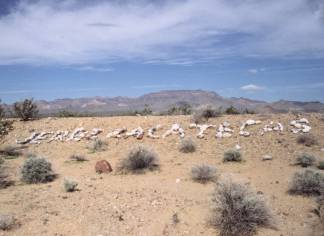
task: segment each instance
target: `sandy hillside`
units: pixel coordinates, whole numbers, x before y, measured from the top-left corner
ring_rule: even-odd
[[[202,184],[193,182],[190,177],[190,168],[196,164],[209,164],[216,167],[220,175],[219,179],[231,178],[235,181],[247,183],[256,191],[261,191],[271,207],[276,217],[278,229],[259,229],[258,235],[266,236],[291,235],[296,236],[313,235],[309,232],[317,218],[311,211],[315,206],[314,199],[300,196],[292,196],[287,193],[290,178],[300,167],[292,165],[297,154],[303,152],[311,153],[320,158],[324,159],[324,154],[321,150],[324,146],[324,121],[320,120],[320,114],[305,114],[312,127],[311,133],[317,138],[319,144],[311,147],[296,144],[297,135],[287,131],[289,122],[296,117],[295,115],[248,115],[228,116],[212,119],[209,123],[218,125],[226,120],[232,124],[236,132],[231,138],[215,139],[215,130],[211,129],[203,140],[195,137],[197,130],[189,129],[190,116],[154,117],[72,118],[46,119],[28,122],[15,122],[13,131],[2,140],[2,145],[14,144],[16,139],[29,137],[31,130],[41,131],[72,130],[81,126],[88,130],[95,128],[104,128],[104,133],[98,136],[109,143],[106,151],[92,153],[86,148],[90,141],[83,140],[78,142],[44,142],[38,145],[30,144],[24,152],[33,153],[46,158],[53,164],[54,171],[58,174],[58,178],[51,183],[30,185],[24,184],[19,180],[19,169],[26,157],[22,156],[16,159],[6,160],[4,164],[12,179],[16,180],[15,185],[0,191],[0,212],[14,214],[22,226],[7,232],[0,231],[0,235],[106,235],[139,235],[143,236],[164,235],[217,235],[217,230],[208,225],[208,216],[210,208],[210,194],[214,188],[214,183]],[[109,161],[114,170],[118,163],[127,153],[130,148],[139,142],[153,148],[159,154],[160,170],[138,174],[119,175],[114,172],[98,175],[94,170],[95,162],[104,159]],[[191,154],[183,154],[178,151],[179,137],[175,135],[162,139],[153,140],[146,137],[141,141],[134,138],[122,139],[105,139],[106,134],[116,128],[125,126],[130,129],[140,126],[146,129],[157,124],[162,124],[163,128],[157,134],[162,134],[175,122],[180,123],[186,132],[186,136],[193,137],[198,146],[197,151]],[[237,144],[241,145],[244,163],[222,163],[224,151],[232,148]],[[285,126],[284,134],[266,133],[263,137],[256,134],[270,120],[282,122]],[[238,129],[242,121],[249,119],[261,119],[262,124],[248,128],[255,134],[247,138],[238,136]],[[64,177],[78,181],[80,192],[65,193],[63,186]],[[90,161],[79,163],[68,162],[71,154],[83,154]],[[180,221],[176,226],[171,223],[174,212],[178,214]],[[262,156],[268,154],[274,157],[272,161],[262,161]],[[181,181],[176,183],[176,178]]]

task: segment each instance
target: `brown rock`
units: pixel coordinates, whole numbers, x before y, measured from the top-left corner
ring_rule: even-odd
[[[105,160],[101,160],[97,162],[95,166],[95,171],[100,174],[103,173],[107,173],[112,172],[112,168],[110,164]]]

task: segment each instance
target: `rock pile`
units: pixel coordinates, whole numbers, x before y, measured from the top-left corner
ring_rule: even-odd
[[[306,133],[310,132],[311,128],[310,124],[309,126],[309,122],[306,118],[302,118],[298,120],[294,120],[290,122],[290,125],[294,127],[290,130],[295,134],[299,133],[303,132],[301,133]]]
[[[279,122],[276,123],[272,121],[270,123],[265,125],[262,132],[261,131],[261,135],[263,135],[268,132],[274,132],[272,131],[279,132],[283,132],[284,130],[284,126]]]
[[[184,138],[185,134],[184,129],[183,131],[183,127],[182,129],[179,124],[173,124],[171,127],[171,129],[166,131],[162,136],[162,138],[166,138],[168,136],[172,134],[180,134],[178,135],[182,138]]]
[[[233,132],[234,132],[234,130],[230,128],[230,123],[225,121],[225,122],[222,123],[224,124],[220,124],[217,131],[216,136],[218,138],[222,138],[231,137]]]
[[[144,136],[144,130],[140,127],[134,129],[130,132],[128,132],[125,134],[125,138],[131,137],[132,136],[137,138],[135,139],[141,140]]]
[[[113,131],[109,133],[108,133],[106,137],[109,138],[121,138],[123,134],[124,134],[128,131],[127,130],[126,128],[119,128],[117,129],[116,129]]]
[[[159,124],[154,127],[152,127],[148,129],[148,134],[146,135],[150,138],[154,139],[158,139],[159,137],[160,136],[154,134],[161,128],[161,125]]]
[[[200,139],[204,138],[205,132],[208,128],[216,127],[213,125],[205,124],[201,125],[193,123],[189,125],[190,130],[191,129],[195,128],[199,129],[199,133],[197,134],[197,138],[201,138]]]
[[[262,122],[258,120],[257,121],[249,119],[250,120],[248,120],[242,124],[242,126],[240,128],[239,135],[246,137],[250,136],[250,132],[249,132],[245,130],[246,128],[246,127],[254,125],[259,124]]]

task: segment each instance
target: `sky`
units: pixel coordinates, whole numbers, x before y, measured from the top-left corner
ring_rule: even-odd
[[[0,0],[0,98],[3,102],[10,103],[26,98],[50,100],[61,98],[71,98],[101,96],[111,97],[120,96],[136,97],[150,92],[165,90],[202,89],[216,92],[225,97],[244,97],[257,100],[274,101],[282,99],[304,101],[324,101],[324,0],[163,0],[55,0]]]

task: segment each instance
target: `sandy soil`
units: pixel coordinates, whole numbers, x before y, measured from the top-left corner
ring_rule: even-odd
[[[39,145],[29,145],[25,152],[35,153],[50,160],[58,177],[55,181],[47,184],[26,185],[20,181],[19,171],[25,157],[5,161],[5,165],[12,179],[16,180],[15,185],[0,191],[0,213],[14,214],[22,226],[7,232],[0,232],[0,235],[129,235],[145,236],[162,235],[218,235],[217,230],[207,224],[210,210],[210,194],[214,189],[214,183],[200,184],[192,181],[190,177],[190,168],[196,164],[209,164],[216,167],[220,175],[219,179],[231,178],[235,181],[247,183],[256,191],[262,191],[273,211],[277,221],[277,230],[269,229],[259,229],[258,235],[266,236],[289,235],[298,236],[311,235],[312,226],[317,218],[311,211],[315,208],[315,199],[299,196],[292,196],[287,193],[290,178],[300,167],[292,165],[297,154],[301,152],[308,152],[320,158],[324,157],[323,147],[324,123],[318,114],[309,114],[304,117],[309,119],[313,128],[311,132],[317,139],[319,143],[311,148],[296,144],[296,135],[287,131],[287,126],[294,116],[287,115],[249,115],[227,116],[213,119],[208,122],[217,125],[226,120],[236,128],[233,138],[216,139],[214,130],[210,129],[204,140],[195,138],[196,130],[189,130],[190,116],[156,117],[71,118],[49,119],[27,122],[15,122],[13,131],[2,140],[2,145],[14,144],[15,139],[29,136],[31,130],[43,131],[70,130],[82,126],[88,130],[98,127],[106,131],[98,137],[106,140],[104,135],[116,128],[125,126],[131,129],[140,126],[148,128],[159,123],[164,126],[158,134],[165,132],[173,123],[178,122],[185,128],[186,136],[193,136],[198,146],[197,152],[190,154],[183,154],[178,151],[179,137],[174,135],[163,139],[153,140],[146,137],[139,141],[134,138],[122,139],[109,139],[107,151],[92,153],[86,148],[89,141],[43,143]],[[114,172],[100,175],[95,173],[94,168],[96,161],[103,159],[111,162],[113,169],[135,143],[142,143],[153,148],[159,154],[160,170],[146,173],[121,175]],[[238,143],[242,148],[244,163],[222,163],[224,151],[233,148]],[[270,120],[282,122],[285,126],[284,134],[267,133],[263,136],[255,135],[256,131],[262,128],[264,124]],[[237,136],[240,122],[249,118],[262,120],[263,124],[249,128],[254,134],[247,138]],[[67,194],[63,187],[64,178],[71,178],[79,183],[79,191]],[[86,156],[90,161],[79,163],[73,163],[68,161],[71,154],[81,154]],[[175,225],[172,224],[172,216],[176,212],[181,222]],[[262,156],[266,154],[273,156],[272,161],[262,161]],[[179,177],[180,183],[175,182]]]

